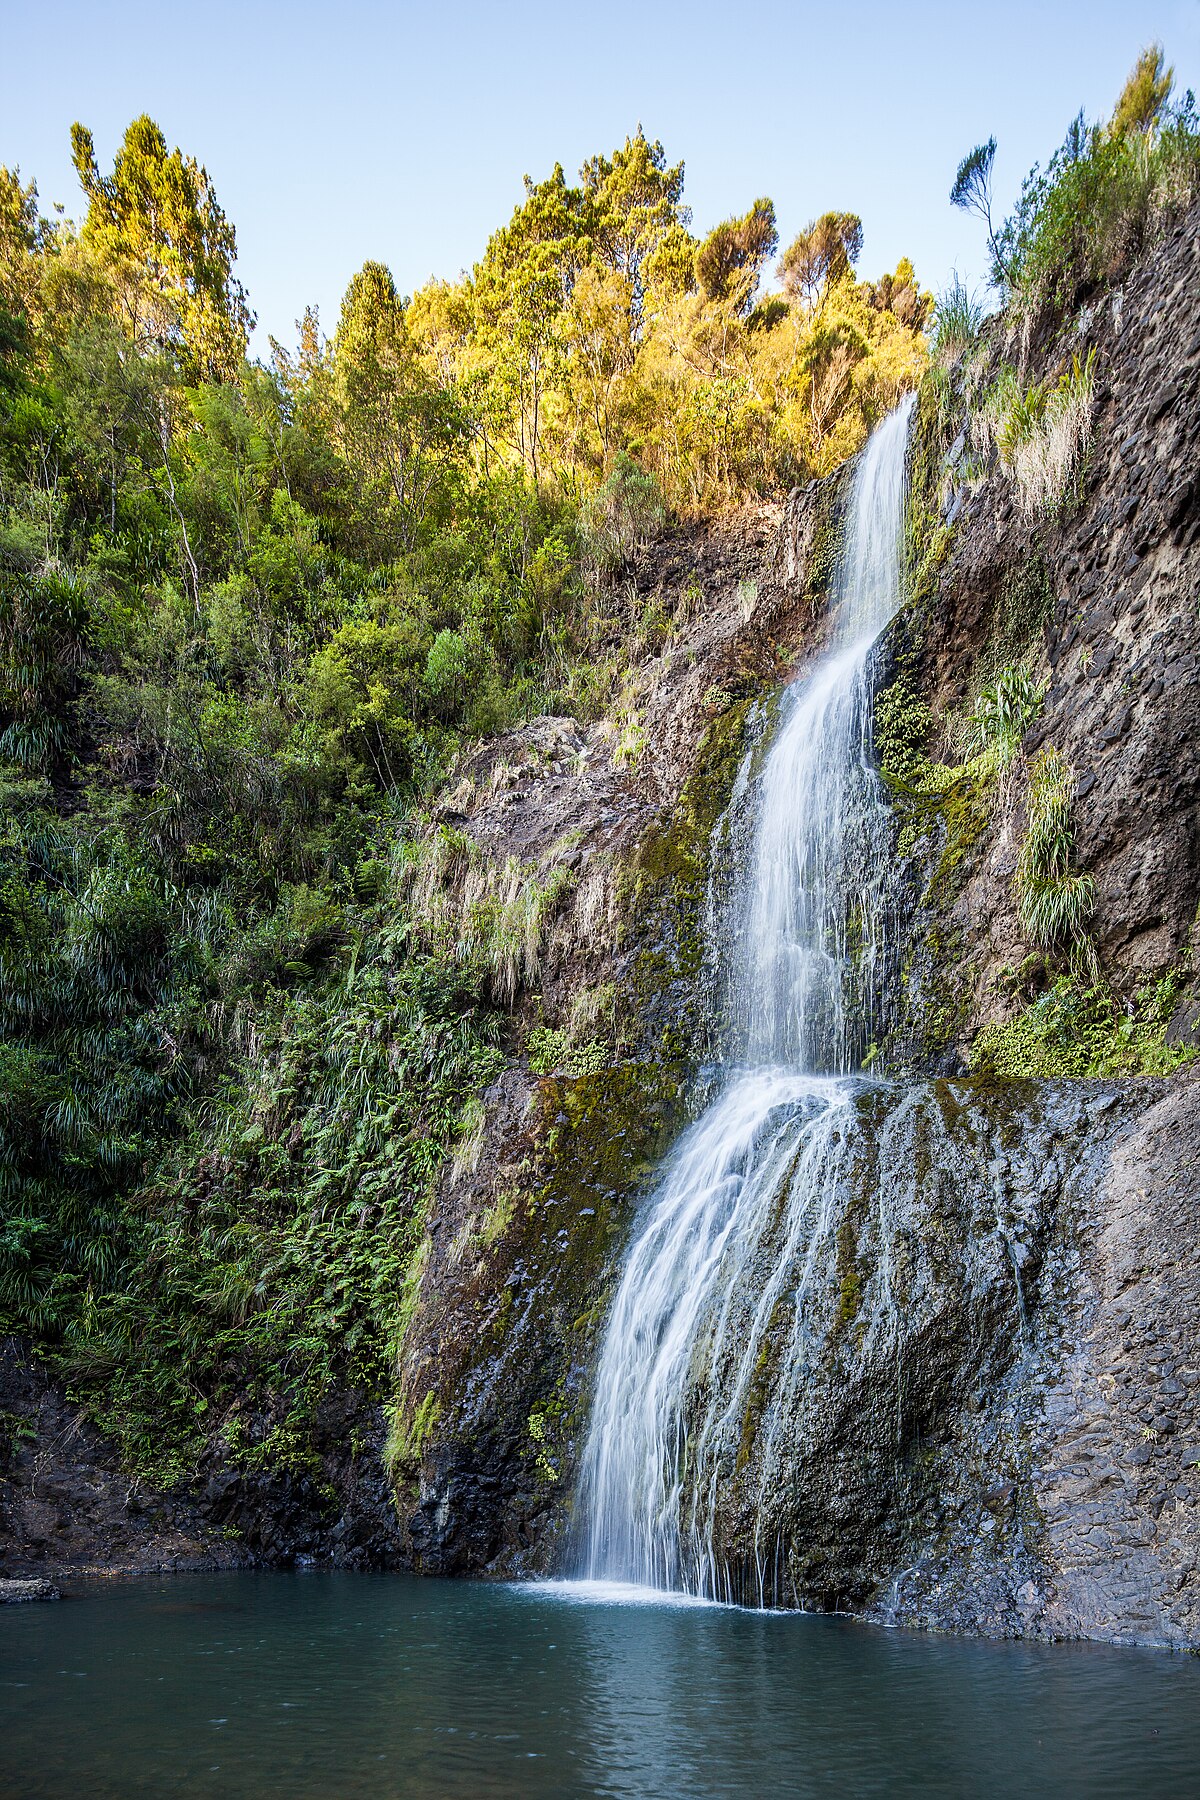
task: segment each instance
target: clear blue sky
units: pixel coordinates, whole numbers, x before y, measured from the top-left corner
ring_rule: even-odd
[[[368,256],[389,262],[402,291],[469,267],[521,196],[521,175],[543,176],[559,160],[572,176],[587,154],[610,149],[639,123],[687,165],[686,192],[699,230],[769,194],[785,243],[812,215],[832,207],[860,212],[866,233],[860,272],[873,277],[908,253],[925,286],[942,287],[953,269],[977,284],[985,266],[979,225],[948,207],[947,194],[959,156],[979,139],[997,135],[996,188],[1003,210],[1031,163],[1051,153],[1077,109],[1105,115],[1142,46],[1163,41],[1181,87],[1200,89],[1200,0],[958,0],[913,6],[872,0],[760,0],[745,6],[646,0],[481,5],[474,0],[385,4],[348,0],[329,6],[212,0],[202,7],[124,0],[88,4],[7,0],[0,71],[0,161],[36,177],[45,206],[58,199],[77,217],[81,203],[68,149],[72,120],[91,125],[101,166],[109,165],[127,121],[144,110],[207,168],[238,233],[240,271],[260,320],[255,347],[265,355],[267,332],[292,342],[294,318],[312,301],[331,331],[346,281]]]

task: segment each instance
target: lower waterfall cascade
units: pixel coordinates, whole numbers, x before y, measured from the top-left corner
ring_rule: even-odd
[[[753,843],[723,955],[731,1018],[724,1079],[714,1100],[676,1146],[629,1251],[603,1342],[580,1477],[580,1575],[762,1605],[779,1597],[781,1543],[767,1499],[786,1454],[787,1398],[803,1380],[810,1341],[805,1304],[827,1267],[857,1155],[854,1116],[876,1085],[857,1074],[884,996],[891,905],[887,805],[870,753],[872,689],[878,641],[902,602],[902,547],[911,395],[873,433],[856,471],[834,589],[830,641],[815,666],[787,689],[777,730],[757,783]],[[752,1566],[733,1567],[721,1552],[719,1515],[729,1477],[754,1466]],[[911,1160],[914,1108],[901,1105],[888,1128],[900,1167]],[[887,1331],[887,1271],[881,1295],[872,1330]]]

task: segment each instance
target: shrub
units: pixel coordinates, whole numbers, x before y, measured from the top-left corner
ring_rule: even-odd
[[[1085,985],[1064,974],[1011,1021],[985,1026],[971,1050],[970,1063],[973,1070],[1008,1077],[1100,1077],[1121,1074],[1165,1074],[1196,1057],[1196,1048],[1167,1043],[1167,1028],[1179,998],[1177,975],[1171,973],[1145,986],[1123,1003],[1104,985],[1090,981]]]
[[[1093,348],[1082,365],[1077,355],[1055,385],[1035,385],[1012,406],[998,441],[1001,458],[1012,468],[1022,509],[1028,516],[1050,512],[1058,505],[1080,467],[1089,436],[1093,402],[1093,372],[1096,352]]]
[[[560,864],[541,878],[536,870],[510,857],[501,870],[490,866],[481,879],[469,880],[465,886],[459,956],[482,972],[494,997],[502,1004],[511,1004],[522,988],[528,988],[538,977],[550,924],[575,876]]]
[[[1045,685],[1037,683],[1023,666],[1004,668],[977,696],[966,722],[968,748],[972,754],[990,753],[1002,769],[1011,763],[1020,745],[1021,739],[1036,715],[1045,693]]]
[[[526,1050],[531,1071],[541,1077],[560,1073],[568,1079],[577,1079],[603,1071],[611,1062],[611,1048],[605,1040],[594,1039],[579,1043],[573,1042],[570,1030],[558,1030],[540,1025],[529,1032],[526,1042]]]
[[[931,344],[934,357],[943,364],[955,362],[974,349],[979,340],[983,319],[983,307],[955,273],[947,290],[937,298]]]
[[[1024,391],[1014,368],[1003,363],[972,419],[972,437],[977,449],[984,450],[994,443],[1015,484],[1022,512],[1029,517],[1054,511],[1079,473],[1089,438],[1093,403],[1095,352],[1093,348],[1082,364],[1077,355],[1055,382],[1036,383]]]
[[[590,559],[600,573],[612,573],[625,564],[633,553],[661,530],[665,522],[666,510],[654,476],[640,467],[626,452],[620,452],[615,459],[611,474],[593,497],[589,507],[586,522]]]

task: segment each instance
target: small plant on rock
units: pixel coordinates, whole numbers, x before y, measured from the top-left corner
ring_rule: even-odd
[[[1001,460],[1012,470],[1022,510],[1028,516],[1051,512],[1058,506],[1080,467],[1089,437],[1093,404],[1094,348],[1082,364],[1077,354],[1056,384],[1036,384],[1013,402],[997,438]]]
[[[966,722],[967,748],[972,755],[990,754],[999,768],[1008,768],[1020,747],[1021,739],[1038,712],[1045,694],[1045,685],[1036,681],[1023,666],[1010,666],[1000,671],[993,682],[984,687],[977,697]]]
[[[975,348],[979,341],[983,318],[983,307],[955,273],[946,292],[938,296],[931,340],[931,350],[936,360],[943,365],[958,362]]]
[[[1029,768],[1029,791],[1027,828],[1018,859],[1015,881],[1022,926],[1031,940],[1045,950],[1066,948],[1089,964],[1096,956],[1084,930],[1095,904],[1095,883],[1089,874],[1073,871],[1074,834],[1070,816],[1072,770],[1057,748],[1047,747],[1032,759]]]

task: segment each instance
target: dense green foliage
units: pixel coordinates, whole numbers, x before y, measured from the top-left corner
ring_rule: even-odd
[[[1194,1049],[1168,1041],[1167,1028],[1179,997],[1179,981],[1172,974],[1147,985],[1123,1004],[1107,985],[1063,974],[1008,1023],[989,1025],[980,1032],[972,1051],[972,1067],[977,1071],[1012,1077],[1081,1078],[1143,1074],[1163,1075],[1194,1057]]]

